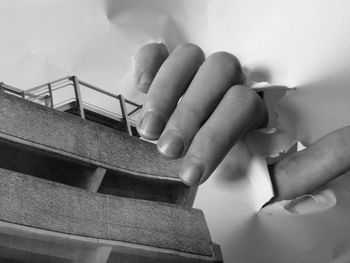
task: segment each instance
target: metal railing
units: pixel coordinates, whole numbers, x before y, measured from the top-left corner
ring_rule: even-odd
[[[61,78],[23,91],[7,84],[0,82],[0,91],[2,91],[37,103],[51,108],[58,109],[70,103],[74,102],[81,118],[85,119],[85,109],[95,109],[96,111],[103,112],[111,118],[125,123],[126,129],[129,135],[132,135],[131,125],[136,125],[136,119],[132,118],[141,110],[142,105],[136,103],[126,99],[121,94],[117,95],[101,89],[91,84],[80,80],[75,76],[66,76],[68,77]],[[82,94],[83,89],[86,90],[92,90],[100,94],[102,94],[117,101],[121,113],[100,107],[95,104],[83,101]]]
[[[10,94],[13,95],[24,98],[24,91],[9,85],[2,82],[0,82],[0,92],[5,92]]]

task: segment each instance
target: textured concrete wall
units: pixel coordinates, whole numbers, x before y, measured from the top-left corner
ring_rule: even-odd
[[[6,170],[0,168],[0,220],[16,224],[81,236],[105,239],[137,244],[195,254],[211,256],[211,238],[203,214],[200,210],[183,208],[179,206],[171,205],[148,201],[117,197],[85,191],[81,189]]]
[[[129,135],[95,123],[81,119],[75,116],[48,108],[16,97],[1,93],[0,96],[0,138],[13,141],[17,141],[35,147],[52,151],[56,151],[61,154],[91,162],[97,165],[111,169],[121,170],[137,174],[177,179],[177,174],[180,162],[167,160],[161,157],[157,152],[155,145],[130,136]]]

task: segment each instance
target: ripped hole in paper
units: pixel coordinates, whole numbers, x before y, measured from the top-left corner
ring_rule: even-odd
[[[297,141],[297,151],[300,151],[305,149],[306,147],[307,146],[303,145],[303,143],[299,141]]]

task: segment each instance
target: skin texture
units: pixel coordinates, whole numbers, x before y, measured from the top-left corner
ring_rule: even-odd
[[[270,175],[277,193],[271,202],[275,202],[285,199],[292,199],[305,194],[309,193],[348,171],[350,168],[350,126],[332,132],[321,138],[308,148],[290,155],[270,167]]]
[[[158,140],[157,144],[158,150],[164,157],[172,159],[184,157],[179,175],[184,184],[195,186],[205,182],[229,151],[248,130],[264,126],[267,121],[267,112],[265,104],[255,91],[243,86],[244,78],[240,63],[235,56],[226,52],[217,52],[205,58],[203,51],[198,46],[191,44],[182,44],[169,53],[163,44],[152,43],[141,48],[135,55],[135,79],[136,87],[142,92],[147,94],[147,100],[143,107],[138,127],[139,135],[150,140]],[[284,199],[290,199],[310,192],[350,169],[350,127],[346,127],[329,134],[322,138],[309,148],[291,155],[269,167],[276,194],[272,202]]]

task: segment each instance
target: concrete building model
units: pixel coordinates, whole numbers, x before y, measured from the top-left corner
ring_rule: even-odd
[[[160,157],[154,144],[140,139],[135,128],[136,124],[132,117],[140,110],[141,106],[126,99],[122,96],[109,93],[82,81],[75,76],[65,78],[24,91],[0,82],[0,262],[58,262],[110,263],[157,262],[222,262],[220,247],[212,242],[203,214],[200,210],[192,208],[196,190],[183,184],[176,175],[181,161],[170,161]],[[81,93],[86,89],[115,101],[119,111],[115,113],[84,101]],[[73,97],[66,99],[64,89],[70,90]]]

